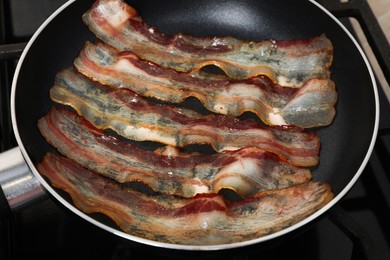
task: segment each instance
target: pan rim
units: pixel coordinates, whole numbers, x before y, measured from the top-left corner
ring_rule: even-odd
[[[365,156],[353,178],[348,183],[328,204],[308,217],[293,225],[280,231],[261,237],[245,241],[227,244],[211,245],[185,245],[168,243],[151,240],[138,237],[108,226],[96,220],[78,209],[59,195],[46,181],[39,173],[29,156],[27,151],[22,142],[18,129],[15,108],[15,103],[16,89],[21,68],[26,57],[32,45],[49,23],[76,0],[69,0],[60,7],[51,15],[44,22],[37,30],[27,44],[18,62],[14,75],[11,88],[11,117],[13,129],[17,143],[27,164],[34,175],[49,193],[63,205],[73,212],[89,222],[109,232],[129,240],[147,245],[170,249],[187,250],[197,250],[201,251],[229,249],[252,245],[271,240],[289,233],[306,225],[316,219],[332,207],[344,197],[357,181],[367,164],[374,148],[379,126],[379,99],[376,81],[373,71],[367,57],[358,42],[344,25],[329,11],[321,5],[313,0],[308,1],[313,4],[335,21],[348,36],[352,41],[363,59],[371,79],[374,94],[375,104],[375,120],[373,128],[373,132],[371,140]]]

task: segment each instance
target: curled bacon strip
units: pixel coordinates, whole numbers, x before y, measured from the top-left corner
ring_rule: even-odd
[[[327,183],[311,182],[290,187],[285,189],[262,192],[242,201],[236,202],[225,202],[221,196],[214,194],[204,194],[191,198],[186,199],[165,195],[151,196],[125,188],[79,166],[69,159],[48,153],[37,167],[40,173],[48,178],[54,186],[64,190],[71,196],[75,205],[82,211],[86,213],[99,212],[105,214],[114,220],[121,229],[130,234],[152,240],[169,243],[193,245],[207,245],[232,243],[254,239],[280,230],[301,221],[325,205],[332,199],[333,195]]]
[[[266,77],[257,77],[244,80],[233,80],[212,74],[195,76],[187,73],[182,73],[169,69],[164,69],[150,62],[141,60],[134,54],[130,52],[119,53],[111,47],[102,43],[95,44],[87,42],[79,56],[74,62],[77,69],[85,75],[105,84],[118,88],[128,88],[141,95],[154,98],[173,103],[179,103],[191,96],[198,98],[208,110],[216,113],[237,116],[247,111],[255,112],[267,125],[294,125],[305,128],[329,125],[333,120],[335,113],[334,105],[337,99],[334,81],[328,79],[317,78],[308,80],[300,89],[287,88],[276,85]]]
[[[277,154],[296,166],[312,166],[317,164],[319,160],[319,152],[320,144],[318,136],[313,132],[306,132],[300,128],[292,126],[265,127],[252,120],[241,120],[230,116],[216,115],[202,116],[177,108],[149,102],[128,89],[112,89],[91,80],[71,69],[58,72],[55,80],[55,84],[50,93],[53,100],[62,104],[69,105],[99,129],[111,128],[122,136],[139,141],[145,140],[158,142],[169,145],[181,147],[192,144],[210,144],[216,151],[233,150],[251,146]]]
[[[191,197],[199,193],[218,193],[220,189],[225,188],[232,189],[242,196],[246,197],[260,191],[271,189],[277,189],[309,181],[311,177],[310,170],[295,167],[283,161],[277,156],[271,153],[262,151],[256,148],[245,148],[238,150],[209,155],[197,154],[177,154],[171,146],[169,155],[144,150],[131,143],[125,143],[112,136],[107,135],[94,127],[87,121],[76,114],[64,109],[52,109],[49,113],[38,121],[38,127],[45,138],[65,156],[75,161],[84,167],[120,182],[142,181],[154,190],[159,192],[187,197]]]
[[[151,61],[161,66],[187,72],[197,70],[207,65],[215,65],[221,68],[229,76],[239,79],[247,78],[261,74],[267,76],[281,86],[301,87],[309,78],[329,78],[330,74],[329,68],[333,58],[333,47],[329,39],[324,35],[304,40],[278,41],[274,40],[264,41],[245,41],[236,39],[232,37],[223,37],[203,38],[180,34],[169,36],[160,32],[155,28],[146,24],[134,9],[121,0],[98,0],[91,9],[84,14],[83,19],[92,32],[100,39],[121,51],[132,51],[143,59]]]

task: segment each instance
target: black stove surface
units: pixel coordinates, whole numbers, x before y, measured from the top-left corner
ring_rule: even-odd
[[[390,259],[390,229],[387,222],[390,218],[390,106],[379,86],[381,105],[381,124],[378,140],[368,165],[351,191],[335,206],[319,219],[298,232],[279,241],[224,251],[198,252],[163,249],[143,245],[129,241],[107,232],[85,221],[62,206],[53,199],[49,198],[29,207],[16,212],[3,213],[0,217],[0,260],[33,258],[40,259],[137,259],[156,257],[163,259],[280,259],[287,257],[301,259]],[[9,115],[9,103],[10,83],[17,58],[25,43],[41,23],[66,0],[0,0],[1,44],[9,44],[1,49],[0,56],[6,54],[0,61],[0,100],[1,104],[0,119],[0,147],[3,151],[15,146]],[[347,26],[349,14],[344,6],[333,3],[337,1],[324,0],[319,2],[336,14]],[[383,69],[389,71],[385,63]],[[388,48],[388,44],[380,49]]]

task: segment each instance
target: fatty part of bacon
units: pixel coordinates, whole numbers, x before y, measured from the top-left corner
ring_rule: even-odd
[[[202,116],[190,110],[150,102],[128,89],[114,89],[91,80],[72,69],[67,69],[58,73],[55,79],[55,84],[49,92],[53,101],[73,107],[78,113],[89,121],[96,127],[100,129],[110,129],[127,138],[138,141],[153,141],[173,146],[182,147],[193,144],[207,144],[212,146],[216,151],[235,150],[251,146],[274,153],[296,166],[313,166],[319,163],[320,138],[313,132],[306,132],[301,128],[290,126],[262,126],[254,120],[241,120],[235,117],[220,115],[210,115]]]
[[[139,59],[136,55],[130,52],[121,53],[109,46],[102,43],[94,43],[87,42],[74,63],[75,67],[83,74],[100,82],[118,88],[128,88],[141,95],[154,98],[172,103],[179,103],[191,96],[196,97],[210,111],[220,114],[238,116],[247,111],[255,112],[263,122],[269,125],[293,125],[305,128],[330,125],[336,113],[334,106],[337,100],[337,94],[334,83],[331,79],[317,78],[308,80],[301,88],[286,88],[275,84],[266,77],[260,76],[244,80],[234,80],[214,74],[192,74],[180,72],[170,69],[165,69],[153,63]]]
[[[139,181],[147,185],[157,192],[187,197],[192,197],[199,193],[217,193],[222,189],[231,189],[243,197],[247,197],[261,191],[272,189],[278,189],[310,181],[312,175],[308,169],[295,167],[284,161],[274,154],[251,147],[209,155],[175,152],[173,146],[169,148],[170,152],[166,155],[160,152],[147,151],[131,143],[123,142],[114,137],[110,136],[95,128],[90,123],[73,112],[63,109],[53,109],[38,121],[38,128],[49,143],[55,147],[65,156],[75,161],[82,166],[121,183]]]
[[[159,195],[151,196],[123,187],[100,176],[76,164],[72,160],[49,153],[45,155],[42,161],[37,167],[40,174],[48,178],[52,185],[67,192],[71,197],[76,207],[85,213],[94,213],[98,212],[108,215],[125,232],[138,237],[166,243],[190,245],[210,245],[234,243],[251,240],[279,231],[303,220],[327,204],[333,197],[330,187],[327,183],[311,182],[283,189],[260,192],[251,197],[238,202],[232,202],[224,201],[220,195],[212,194],[203,194],[190,198],[182,198],[166,195]]]
[[[330,78],[329,68],[333,58],[333,47],[331,42],[325,35],[303,40],[296,40],[278,41],[274,40],[258,41],[247,41],[236,39],[232,37],[196,37],[179,33],[171,36],[159,32],[157,28],[147,25],[139,15],[136,10],[121,0],[99,0],[83,16],[84,22],[95,35],[103,41],[121,51],[132,51],[145,60],[151,61],[164,67],[186,72],[195,71],[207,65],[214,65],[219,67],[228,75],[233,78],[242,79],[258,75],[266,75],[279,85],[293,87],[300,87],[308,80],[312,78]]]

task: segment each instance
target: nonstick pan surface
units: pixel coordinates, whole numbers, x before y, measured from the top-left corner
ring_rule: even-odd
[[[49,98],[49,90],[53,84],[56,73],[61,69],[71,66],[86,40],[97,40],[80,19],[82,14],[91,7],[94,1],[90,0],[68,2],[58,10],[43,24],[30,41],[21,57],[14,77],[12,93],[12,119],[17,141],[28,164],[34,174],[48,191],[52,195],[74,213],[108,231],[129,239],[151,245],[179,249],[205,250],[224,249],[263,242],[281,236],[309,223],[335,204],[347,193],[360,175],[368,160],[375,142],[378,124],[379,110],[376,86],[371,69],[366,58],[354,39],[334,17],[324,9],[313,2],[305,0],[290,1],[286,0],[205,0],[189,1],[169,0],[161,1],[153,0],[133,1],[127,0],[140,14],[148,24],[153,25],[166,34],[182,33],[200,36],[232,36],[237,38],[251,40],[274,39],[278,40],[301,39],[317,36],[325,33],[334,45],[334,59],[331,69],[332,73],[331,78],[335,81],[339,96],[337,107],[337,114],[331,126],[308,130],[317,132],[321,140],[320,164],[313,169],[314,179],[328,182],[332,186],[335,197],[327,206],[303,221],[282,231],[257,239],[234,244],[211,246],[186,246],[169,244],[146,240],[123,233],[120,229],[104,218],[87,215],[75,208],[67,196],[51,187],[38,173],[35,166],[46,152],[54,151],[37,130],[37,120],[44,115],[55,105]]]

